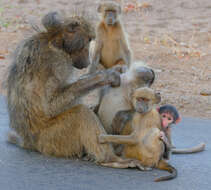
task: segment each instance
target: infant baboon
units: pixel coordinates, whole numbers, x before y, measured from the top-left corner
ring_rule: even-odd
[[[46,155],[50,155],[60,157],[80,157],[86,153],[86,154],[100,163],[115,162],[114,167],[137,167],[131,160],[124,160],[115,155],[110,145],[103,145],[98,142],[98,135],[106,132],[95,114],[85,106],[80,104],[80,98],[95,88],[107,85],[119,86],[120,82],[120,74],[114,69],[107,70],[98,72],[91,75],[87,75],[72,83],[67,83],[72,77],[73,68],[83,69],[89,65],[89,43],[95,36],[94,31],[90,23],[83,18],[77,16],[64,19],[56,12],[52,12],[43,17],[42,22],[47,31],[42,33],[39,33],[26,40],[17,48],[12,66],[9,72],[8,81],[8,107],[10,122],[10,128],[14,130],[9,134],[9,141],[15,143],[24,148],[38,151]]]
[[[116,88],[110,88],[104,95],[100,103],[98,111],[98,115],[107,133],[112,134],[111,124],[117,112],[123,110],[128,110],[132,109],[131,95],[135,89],[146,86],[150,87],[154,81],[155,77],[154,71],[151,69],[147,67],[141,62],[134,62],[126,73],[121,74],[121,86]]]
[[[98,69],[105,68],[110,68],[115,65],[117,64],[121,64],[129,66],[131,62],[131,52],[128,44],[120,17],[121,11],[121,6],[114,2],[109,1],[99,5],[98,10],[99,13],[101,13],[101,20],[96,30],[96,40],[93,44],[94,47],[91,48],[91,56],[92,64],[89,72],[93,72]]]
[[[164,153],[165,149],[169,149],[170,143],[165,135],[162,130],[161,122],[161,118],[156,108],[153,108],[153,105],[160,102],[160,94],[155,93],[153,90],[145,87],[146,88],[140,88],[135,90],[132,96],[132,101],[135,112],[132,117],[132,118],[126,125],[122,131],[121,135],[100,135],[99,139],[101,143],[106,143],[110,142],[120,144],[124,144],[122,152],[122,156],[128,158],[132,158],[140,161],[143,166],[150,167],[154,167],[160,169],[169,171],[171,173],[170,175],[158,178],[154,181],[160,181],[172,179],[177,176],[177,170],[166,162],[163,158]]]

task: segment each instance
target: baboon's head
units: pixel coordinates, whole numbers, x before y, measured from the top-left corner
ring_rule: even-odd
[[[116,24],[117,23],[119,19],[118,15],[122,14],[121,13],[121,9],[120,5],[114,2],[107,2],[100,4],[98,8],[98,12],[102,14],[103,19],[107,25],[111,25],[111,26]]]
[[[144,85],[148,87],[150,87],[153,83],[155,78],[155,74],[153,70],[147,67],[137,67],[133,74],[134,81],[136,81],[136,84],[139,84],[139,86],[144,86]]]
[[[132,103],[135,110],[140,113],[145,113],[151,110],[154,104],[160,103],[161,99],[160,93],[157,93],[153,90],[149,88],[145,87],[142,88],[140,88],[136,89],[132,95]]]
[[[49,13],[43,17],[42,22],[45,27],[47,30],[47,32],[52,34],[49,40],[54,46],[55,47],[65,52],[70,55],[73,63],[73,66],[79,69],[83,69],[89,65],[89,44],[91,40],[95,38],[95,33],[94,29],[89,22],[82,17],[76,16],[64,19],[56,12],[51,12]]]
[[[129,83],[133,83],[135,88],[146,87],[150,87],[153,83],[155,79],[155,75],[154,71],[150,68],[143,62],[139,61],[135,61],[132,65],[130,65],[129,69],[126,73],[127,80]]]

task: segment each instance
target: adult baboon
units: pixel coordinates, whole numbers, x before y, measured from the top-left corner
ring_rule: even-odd
[[[89,47],[89,43],[95,36],[94,31],[90,23],[83,18],[77,16],[65,19],[62,19],[60,15],[56,12],[52,12],[43,17],[42,22],[47,31],[34,35],[30,38],[23,41],[16,51],[13,63],[8,75],[8,107],[10,122],[10,128],[14,130],[9,135],[9,141],[15,143],[24,148],[38,151],[44,154],[60,157],[81,157],[85,152],[89,156],[94,157],[97,162],[101,163],[114,162],[116,167],[137,167],[131,160],[123,160],[115,155],[111,146],[99,144],[98,139],[98,135],[106,132],[94,113],[85,106],[80,104],[80,98],[95,88],[107,85],[118,86],[120,83],[119,73],[114,69],[97,72],[91,75],[87,75],[76,81],[70,84],[66,81],[72,77],[72,72],[74,68],[82,69],[89,65],[88,51]]]

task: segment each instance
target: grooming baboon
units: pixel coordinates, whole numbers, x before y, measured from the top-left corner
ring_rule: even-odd
[[[117,64],[121,64],[129,66],[131,62],[131,54],[130,50],[121,21],[120,17],[121,13],[121,6],[114,2],[109,1],[99,5],[98,10],[99,13],[101,13],[101,20],[97,27],[96,32],[96,39],[94,43],[93,44],[94,47],[91,48],[91,56],[92,64],[90,70],[90,72],[94,72],[98,69],[105,68],[110,68],[115,65]]]
[[[50,155],[60,157],[81,157],[85,153],[89,156],[95,158],[96,162],[103,163],[114,163],[113,167],[121,168],[124,167],[136,167],[137,165],[131,160],[123,159],[116,156],[113,151],[111,145],[103,145],[98,142],[98,135],[106,132],[95,114],[85,106],[80,104],[80,97],[86,94],[93,89],[106,85],[118,86],[120,83],[119,73],[114,69],[107,70],[98,72],[91,75],[87,75],[72,83],[68,83],[72,76],[72,72],[74,68],[82,69],[89,65],[88,51],[89,43],[95,36],[94,31],[91,26],[84,18],[76,16],[74,17],[62,19],[57,12],[52,12],[43,17],[42,22],[47,31],[42,33],[39,33],[26,40],[17,48],[12,66],[9,73],[8,80],[8,107],[10,122],[10,128],[14,130],[9,134],[9,141],[15,143],[24,148],[38,151],[46,155]]]
[[[141,62],[136,62],[130,66],[129,70],[125,73],[121,74],[121,86],[116,88],[109,88],[102,98],[102,99],[100,103],[98,111],[98,115],[107,133],[112,134],[111,126],[112,122],[113,119],[118,111],[124,110],[128,110],[132,109],[131,95],[136,88],[147,86],[149,88],[154,81],[155,77],[154,71],[151,69],[147,67]]]
[[[132,158],[140,161],[143,166],[154,167],[162,170],[166,170],[170,172],[170,175],[158,178],[154,181],[160,181],[172,179],[176,177],[177,173],[176,169],[166,162],[163,157],[165,150],[170,148],[168,140],[162,130],[161,122],[161,118],[156,108],[153,108],[153,104],[160,103],[160,95],[156,93],[151,89],[144,87],[146,88],[140,88],[135,90],[132,96],[132,101],[134,108],[135,112],[132,117],[132,118],[127,124],[122,131],[120,135],[100,135],[99,139],[101,143],[106,143],[110,142],[120,144],[124,144],[122,152],[122,156],[128,158]]]

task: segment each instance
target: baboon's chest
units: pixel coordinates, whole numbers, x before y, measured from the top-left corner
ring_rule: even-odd
[[[104,66],[106,66],[108,68],[114,65],[118,60],[122,59],[123,50],[122,49],[121,40],[119,36],[117,35],[113,35],[104,40],[102,49],[101,54],[101,62],[103,62]],[[108,33],[107,35],[109,35]]]

